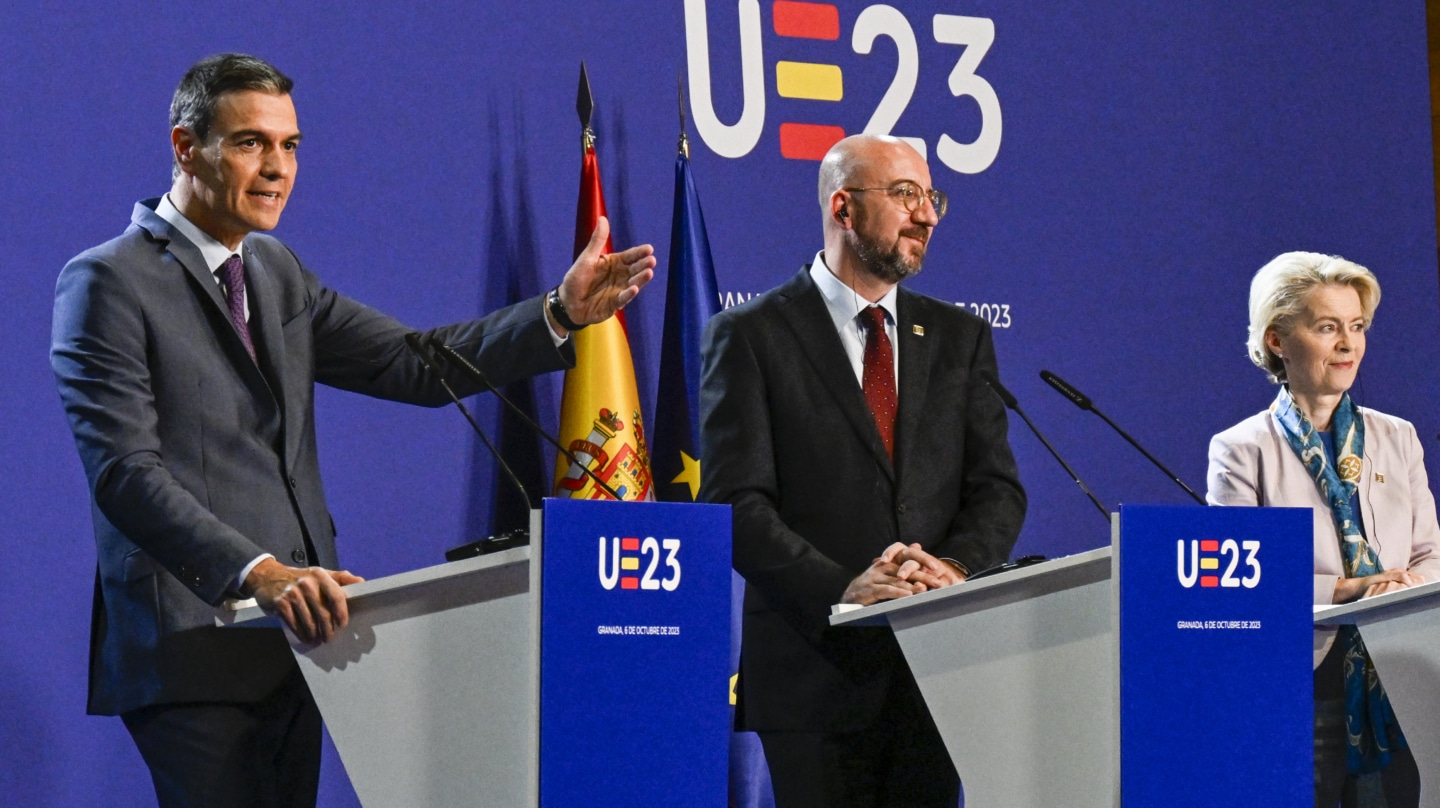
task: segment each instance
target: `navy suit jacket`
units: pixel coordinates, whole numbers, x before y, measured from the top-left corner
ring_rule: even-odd
[[[254,233],[243,241],[251,333],[258,360],[252,361],[228,316],[222,293],[196,247],[154,212],[158,199],[136,204],[131,225],[120,237],[78,255],[62,271],[56,286],[51,362],[92,494],[98,565],[91,638],[89,712],[111,715],[158,703],[209,701],[249,702],[265,697],[294,667],[282,633],[273,629],[216,628],[214,607],[232,594],[235,578],[247,563],[266,551],[287,565],[338,568],[333,523],[325,502],[316,447],[313,389],[317,382],[382,398],[433,406],[448,402],[437,380],[405,346],[406,325],[326,288],[280,240]],[[496,384],[574,364],[571,344],[555,348],[539,300],[529,300],[472,322],[431,331],[473,358]],[[466,394],[471,385],[451,381]]]
[[[1018,535],[1027,505],[1008,442],[1005,408],[982,378],[997,371],[989,324],[960,308],[901,288],[898,293],[899,398],[894,461],[888,456],[822,296],[806,268],[778,289],[712,317],[704,338],[701,401],[702,500],[733,505],[734,568],[746,579],[737,724],[751,730],[850,732],[871,726],[883,704],[894,665],[905,664],[888,629],[828,629],[829,606],[839,602],[847,586],[892,542],[919,543],[934,556],[954,558],[975,572],[1006,560]]]

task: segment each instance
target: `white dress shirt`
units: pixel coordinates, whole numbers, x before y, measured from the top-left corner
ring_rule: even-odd
[[[817,254],[810,268],[811,276],[820,291],[839,334],[843,347],[858,381],[863,385],[863,360],[867,332],[857,316],[872,304],[838,279],[827,266],[822,251]],[[892,288],[875,304],[885,311],[885,330],[891,343],[894,360],[894,372],[898,391],[899,347],[897,336],[897,286]]]
[[[233,255],[244,255],[241,249],[232,250],[202,230],[189,220],[173,205],[167,192],[162,198],[156,209],[156,214],[173,226],[193,244],[199,249],[206,266],[219,286],[223,289],[224,283],[220,273],[224,263]],[[249,295],[244,298],[244,315],[247,322],[250,316]]]

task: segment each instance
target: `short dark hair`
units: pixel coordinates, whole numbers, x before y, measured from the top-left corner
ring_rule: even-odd
[[[169,118],[171,129],[178,126],[189,129],[201,141],[205,140],[213,121],[218,100],[226,93],[249,90],[265,92],[277,95],[289,95],[293,87],[293,81],[264,60],[244,54],[225,53],[210,56],[198,62],[188,70],[176,88],[170,108]]]

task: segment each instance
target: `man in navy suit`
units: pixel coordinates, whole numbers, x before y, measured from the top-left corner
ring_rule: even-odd
[[[819,182],[825,248],[792,279],[764,295],[711,318],[704,342],[701,402],[702,500],[733,505],[734,567],[746,580],[737,715],[737,728],[759,732],[779,806],[956,806],[960,783],[945,747],[889,629],[830,629],[827,620],[832,603],[868,604],[960,583],[968,574],[1005,561],[1017,537],[1027,505],[1009,445],[1003,404],[984,381],[998,372],[988,323],[956,306],[899,288],[901,280],[918,272],[947,198],[933,189],[924,159],[903,140],[863,135],[841,140],[822,161]]]
[[[316,382],[384,398],[438,407],[447,401],[439,382],[406,347],[403,324],[329,289],[281,242],[256,232],[275,228],[292,191],[300,136],[289,79],[260,59],[228,53],[198,62],[181,81],[171,105],[173,184],[167,196],[138,203],[125,233],[72,259],[57,282],[50,358],[92,493],[98,564],[92,624],[89,713],[121,716],[149,767],[161,805],[314,805],[318,780],[321,719],[280,630],[216,628],[214,608],[228,598],[253,597],[304,642],[325,642],[348,622],[344,586],[362,579],[339,569],[316,451],[312,388]],[[603,218],[589,245],[551,293],[468,322],[429,331],[468,356],[498,384],[571,365],[575,357],[567,333],[615,314],[653,276],[649,245],[602,257],[608,226]]]

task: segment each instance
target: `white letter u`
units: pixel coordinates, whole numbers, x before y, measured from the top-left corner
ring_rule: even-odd
[[[1199,545],[1198,541],[1191,540],[1191,551],[1190,572],[1187,577],[1185,566],[1185,540],[1177,540],[1177,577],[1184,588],[1192,588],[1197,581],[1199,569],[1198,549]]]
[[[619,561],[620,541],[618,537],[611,540],[610,565],[610,571],[608,576],[606,570],[606,538],[602,536],[599,540],[599,558],[598,571],[600,583],[604,589],[609,590],[613,589],[618,581],[619,573]]]
[[[743,105],[740,119],[734,125],[725,125],[717,118],[712,101],[706,0],[685,0],[686,37],[691,107],[696,127],[706,145],[718,155],[728,158],[740,158],[752,150],[761,135],[765,114],[765,100],[759,0],[738,0],[739,28],[741,51]]]

